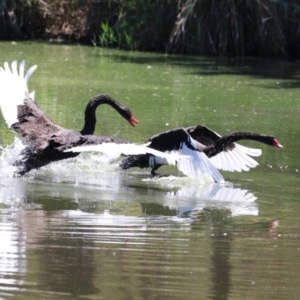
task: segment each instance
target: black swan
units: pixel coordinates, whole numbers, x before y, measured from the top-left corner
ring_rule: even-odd
[[[128,163],[125,168],[122,161],[121,168],[126,169],[134,166],[143,167],[151,167],[156,169],[157,166],[166,165],[176,165],[181,172],[189,177],[196,178],[208,178],[220,183],[224,182],[224,178],[222,176],[206,155],[200,151],[194,151],[197,146],[195,141],[189,136],[185,130],[180,131],[171,131],[164,133],[163,142],[164,147],[157,147],[159,150],[154,146],[148,143],[141,145],[130,144],[122,145],[104,144],[84,145],[66,150],[67,152],[72,151],[76,152],[93,151],[97,151],[116,155],[129,156],[124,160],[129,162],[129,163],[142,160],[145,165],[138,164],[128,166]],[[179,151],[175,151],[168,147],[168,146],[172,140],[175,141],[175,147]],[[188,143],[183,142],[188,139]],[[158,151],[156,153],[151,151]],[[189,147],[185,146],[186,143]],[[165,156],[162,154],[166,153]]]
[[[102,104],[107,104],[111,106],[124,118],[133,126],[138,121],[127,107],[123,106],[107,95],[98,95],[92,98],[87,105],[85,112],[85,121],[83,129],[79,131],[65,129],[55,124],[51,119],[37,104],[34,100],[34,93],[29,94],[27,86],[27,82],[29,78],[35,70],[37,66],[32,66],[24,77],[25,62],[22,61],[18,70],[16,61],[15,60],[10,68],[7,62],[0,69],[0,86],[1,92],[0,105],[2,113],[8,127],[13,129],[24,137],[28,144],[22,152],[21,157],[14,164],[18,169],[16,175],[22,175],[32,170],[46,165],[52,162],[77,156],[79,153],[63,151],[69,148],[86,144],[99,144],[108,142],[119,143],[128,143],[128,141],[104,136],[93,136],[96,122],[96,108]]]
[[[261,150],[247,147],[240,145],[234,142],[241,140],[251,140],[256,141],[279,148],[284,148],[273,136],[248,132],[233,132],[222,136],[205,126],[201,125],[197,125],[186,128],[181,128],[161,133],[150,138],[146,143],[147,147],[155,149],[164,152],[178,152],[183,155],[187,153],[196,152],[204,153],[214,167],[227,171],[247,171],[251,168],[257,167],[258,163],[249,156],[260,156]],[[154,176],[159,175],[155,172],[160,166],[168,164],[161,160],[150,154],[142,154],[140,155],[131,155],[126,157],[120,164],[121,169],[128,169],[134,167],[145,168],[152,167],[151,174]]]

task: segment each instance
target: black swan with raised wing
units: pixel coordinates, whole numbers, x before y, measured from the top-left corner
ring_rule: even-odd
[[[28,80],[37,67],[33,65],[24,76],[25,62],[21,62],[19,69],[15,60],[9,68],[7,61],[0,69],[0,86],[1,92],[0,105],[2,113],[8,127],[13,129],[24,137],[28,144],[21,154],[21,158],[16,161],[14,165],[18,167],[16,174],[22,175],[33,169],[39,168],[52,162],[77,156],[79,153],[63,151],[69,148],[86,144],[99,144],[107,142],[120,143],[128,143],[128,141],[104,136],[93,136],[96,122],[96,108],[102,104],[107,104],[111,106],[124,118],[133,126],[138,122],[130,110],[107,95],[98,95],[92,98],[87,105],[85,112],[85,120],[83,129],[79,131],[65,129],[55,124],[51,119],[37,104],[34,100],[34,93],[29,94],[27,86]]]
[[[284,148],[274,136],[254,133],[250,132],[233,132],[222,136],[205,126],[201,125],[197,125],[186,128],[180,128],[164,132],[151,137],[146,143],[147,147],[155,149],[159,151],[170,153],[178,152],[182,155],[190,155],[190,153],[204,153],[215,168],[227,171],[246,171],[259,165],[251,156],[257,156],[261,155],[261,150],[243,146],[235,142],[241,140],[251,140],[256,141],[279,148]],[[145,168],[152,167],[151,174],[157,176],[156,170],[163,165],[167,165],[167,162],[156,158],[153,154],[128,155],[120,164],[121,169],[128,169],[134,167]]]
[[[134,167],[145,168],[152,167],[151,174],[157,176],[156,170],[163,165],[176,164],[178,169],[189,177],[198,178],[210,178],[217,182],[224,182],[224,179],[217,169],[229,171],[246,171],[259,165],[251,156],[257,156],[261,155],[261,150],[243,146],[235,142],[243,139],[256,141],[279,148],[283,148],[274,136],[267,135],[248,132],[235,132],[222,136],[203,125],[198,125],[185,128],[180,128],[168,131],[155,135],[142,145],[142,154],[139,150],[134,153],[133,144],[121,145],[116,153],[127,157],[119,164],[122,169],[128,169]],[[98,151],[108,153],[115,151],[110,145],[101,144],[101,145],[80,146],[67,150],[80,152],[89,151]],[[144,147],[159,151],[159,155],[145,151]],[[161,153],[167,153],[166,157],[162,157]]]

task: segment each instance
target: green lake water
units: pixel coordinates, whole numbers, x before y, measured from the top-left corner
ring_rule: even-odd
[[[87,101],[97,94],[108,94],[131,109],[140,122],[134,129],[112,109],[104,105],[98,108],[96,134],[113,136],[141,143],[157,133],[173,128],[203,124],[222,134],[240,130],[274,135],[284,147],[282,150],[252,142],[240,144],[262,149],[258,167],[248,172],[237,173],[221,172],[227,182],[223,185],[209,184],[184,177],[172,166],[159,169],[174,176],[152,179],[149,170],[134,169],[120,172],[115,161],[108,162],[106,155],[88,154],[49,165],[20,178],[12,177],[11,165],[22,142],[14,139],[17,135],[7,128],[2,116],[0,120],[0,144],[1,148],[0,177],[0,299],[276,299],[298,299],[300,294],[300,204],[299,163],[300,61],[285,61],[229,58],[221,61],[212,57],[185,57],[156,54],[116,51],[90,47],[57,45],[41,43],[18,43],[0,42],[0,62],[26,59],[27,67],[38,63],[38,68],[30,80],[28,89],[36,91],[36,100],[40,106],[60,126],[80,130],[83,125],[83,114]]]

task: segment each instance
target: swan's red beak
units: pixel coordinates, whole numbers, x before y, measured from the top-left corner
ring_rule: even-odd
[[[279,148],[283,148],[283,147],[278,141],[278,140],[274,138],[273,142],[273,146]]]
[[[133,124],[137,124],[140,122],[132,115],[130,119],[128,120],[130,124],[134,127],[136,126]]]

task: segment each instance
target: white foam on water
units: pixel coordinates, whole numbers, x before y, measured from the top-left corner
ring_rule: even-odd
[[[22,177],[26,179],[31,178],[35,178],[39,179],[42,178],[52,182],[61,182],[65,181],[64,178],[69,181],[75,181],[79,178],[87,178],[82,181],[87,181],[99,175],[108,173],[113,174],[117,172],[118,164],[108,157],[98,153],[83,153],[76,157],[56,162],[55,162],[36,170],[32,170]],[[16,137],[11,145],[7,146],[0,146],[0,178],[14,177],[14,174],[18,169],[12,164],[20,158],[20,153],[26,146],[21,139]]]
[[[13,166],[13,164],[19,157],[21,152],[25,147],[25,146],[19,138],[15,137],[13,142],[11,145],[7,146],[0,146],[0,178],[13,177],[14,173],[17,169],[17,168]]]

